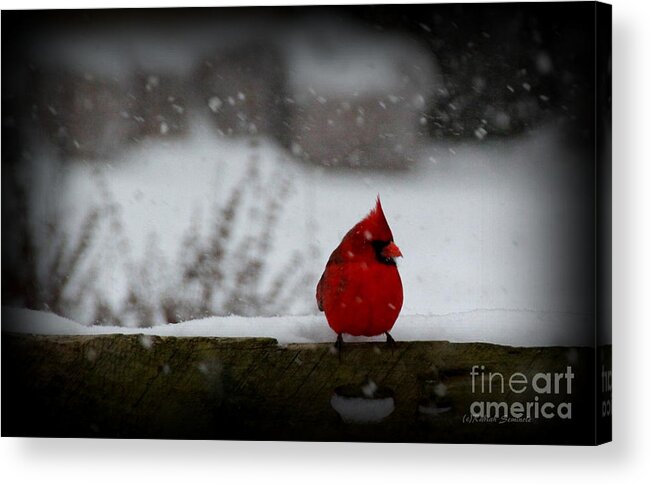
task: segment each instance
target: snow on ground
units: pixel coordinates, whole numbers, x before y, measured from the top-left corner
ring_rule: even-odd
[[[583,316],[572,314],[506,310],[477,310],[477,311],[439,315],[401,315],[391,333],[397,341],[444,340],[454,342],[483,342],[515,346],[594,346],[594,334],[583,331],[592,321]],[[136,334],[183,337],[266,337],[275,338],[279,344],[334,342],[336,335],[329,327],[323,315],[268,317],[214,317],[174,324],[165,324],[142,328],[113,327],[109,326],[87,326],[53,314],[31,310],[2,307],[2,331],[26,334],[51,335],[73,335]],[[384,337],[369,338],[345,336],[345,342],[375,341],[384,342]],[[151,345],[151,341],[143,339],[143,346]]]
[[[266,255],[269,276],[282,270],[292,252],[313,249],[307,262],[316,284],[328,256],[348,230],[372,208],[377,193],[381,195],[385,212],[404,257],[398,261],[405,289],[404,314],[438,314],[469,311],[481,308],[504,308],[551,312],[590,313],[585,295],[576,295],[577,276],[590,269],[590,254],[581,238],[592,204],[584,194],[570,185],[579,178],[579,162],[558,148],[553,129],[509,140],[451,145],[440,143],[424,148],[421,164],[404,173],[330,170],[298,162],[272,140],[231,140],[220,137],[200,123],[189,139],[152,143],[129,151],[108,164],[78,163],[67,168],[59,184],[45,173],[53,192],[34,190],[43,214],[56,205],[65,216],[63,222],[71,232],[80,226],[90,206],[102,202],[103,193],[108,193],[117,210],[127,248],[122,248],[111,233],[99,238],[94,256],[102,261],[103,272],[94,283],[110,303],[124,298],[127,275],[122,268],[129,261],[143,261],[152,239],[172,273],[183,250],[183,239],[192,223],[205,235],[215,225],[213,207],[223,205],[252,162],[262,171],[261,184],[249,193],[250,205],[260,200],[260,194],[271,191],[283,178],[291,184]],[[317,313],[311,287],[286,313],[291,314]],[[244,221],[233,229],[241,236],[258,227],[255,218]],[[156,284],[170,279],[170,274],[153,274]]]
[[[171,281],[181,285],[179,264],[186,254],[185,240],[191,227],[196,227],[198,238],[207,238],[217,224],[218,211],[224,207],[235,189],[245,188],[243,207],[238,213],[229,238],[224,243],[231,254],[236,252],[247,236],[261,237],[267,201],[264,194],[274,194],[284,182],[289,182],[289,189],[282,202],[280,218],[269,236],[270,246],[262,256],[267,267],[261,278],[262,286],[268,285],[282,271],[296,251],[313,258],[306,261],[314,275],[325,260],[312,254],[319,243],[312,229],[316,216],[310,213],[309,169],[297,166],[279,145],[267,139],[228,139],[215,134],[209,121],[196,122],[188,139],[149,142],[129,151],[107,164],[77,162],[63,168],[61,180],[54,184],[51,174],[38,170],[45,180],[34,193],[38,198],[36,219],[47,220],[47,213],[55,206],[63,216],[61,223],[64,232],[75,233],[82,224],[90,208],[108,202],[115,208],[116,227],[111,227],[93,240],[92,260],[100,262],[101,272],[93,284],[106,301],[117,307],[124,300],[130,278],[129,267],[140,262],[151,260],[152,244],[162,261],[150,261],[148,285],[157,297]],[[311,288],[291,307],[286,309],[287,313],[305,313],[316,309]],[[222,268],[225,274],[234,275],[240,269],[241,261],[228,257]],[[254,166],[261,175],[253,181],[246,173]],[[76,320],[85,321],[89,316],[82,314]],[[178,287],[170,290],[181,293]]]

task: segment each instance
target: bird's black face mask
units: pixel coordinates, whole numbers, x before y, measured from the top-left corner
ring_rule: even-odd
[[[372,240],[371,244],[375,252],[375,256],[377,261],[383,264],[396,266],[396,262],[394,258],[384,254],[384,250],[392,243],[392,241],[388,241]]]

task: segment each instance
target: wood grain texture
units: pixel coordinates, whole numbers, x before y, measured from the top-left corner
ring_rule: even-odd
[[[393,351],[378,343],[346,344],[341,362],[330,344],[295,344],[282,347],[269,338],[187,338],[128,335],[83,336],[37,336],[2,333],[2,435],[7,436],[49,436],[350,441],[522,443],[545,443],[590,444],[594,441],[594,350],[589,348],[519,348],[480,343],[400,342]],[[541,419],[526,423],[468,423],[463,420],[474,400],[534,400],[534,392],[479,395],[471,393],[470,372],[473,365],[483,365],[487,371],[500,372],[508,377],[511,373],[563,372],[570,364],[576,376],[572,396],[550,396],[551,401],[572,401],[573,420]],[[394,391],[395,411],[379,424],[345,424],[329,402],[337,386],[362,384],[367,378]],[[439,399],[452,409],[435,417],[419,412],[419,404]],[[443,398],[432,392],[438,383],[445,385]]]

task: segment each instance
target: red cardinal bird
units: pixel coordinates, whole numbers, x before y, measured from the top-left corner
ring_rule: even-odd
[[[397,319],[403,303],[403,290],[395,259],[402,256],[399,248],[393,241],[393,235],[383,212],[379,196],[375,208],[349,231],[331,255],[316,290],[316,297],[319,309],[325,313],[329,326],[338,334],[335,346],[340,351],[343,345],[342,333],[357,336],[374,336],[385,333],[388,344],[392,345],[396,343],[389,333]]]

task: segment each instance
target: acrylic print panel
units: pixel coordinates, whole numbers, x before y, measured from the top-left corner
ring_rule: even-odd
[[[3,193],[2,337],[3,434],[15,436],[595,444],[598,418],[610,416],[609,329],[604,267],[597,238],[607,241],[608,231],[594,217],[607,218],[608,160],[596,161],[595,138],[604,154],[609,148],[609,35],[595,45],[595,11],[609,28],[609,11],[590,3],[183,9],[3,12]],[[595,94],[605,101],[595,111]]]

